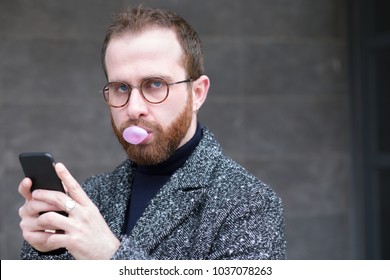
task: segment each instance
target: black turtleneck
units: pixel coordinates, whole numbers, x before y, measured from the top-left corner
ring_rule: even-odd
[[[130,234],[131,231],[139,218],[142,214],[152,198],[155,196],[160,189],[169,179],[176,170],[183,166],[194,150],[199,143],[201,138],[201,128],[198,122],[196,131],[193,137],[181,147],[175,151],[173,155],[165,161],[156,165],[146,166],[137,166],[135,172],[132,184],[132,188],[130,202],[128,207],[127,220],[127,224],[124,230],[126,234]]]

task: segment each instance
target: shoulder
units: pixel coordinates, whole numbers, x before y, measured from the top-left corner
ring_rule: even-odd
[[[207,182],[207,192],[220,198],[225,197],[227,200],[246,203],[270,203],[281,206],[281,200],[272,188],[257,177],[252,174],[248,170],[238,163],[224,154],[219,144],[212,133],[207,128],[203,128],[203,142],[199,145],[203,145],[203,153],[198,153],[199,157],[198,162],[202,162],[204,168],[199,168],[198,172],[207,167],[208,169],[203,176],[208,177]]]
[[[205,180],[202,212],[206,218],[202,219],[206,223],[201,227],[218,231],[219,240],[237,240],[230,245],[232,253],[228,258],[259,259],[263,258],[276,259],[285,259],[284,212],[282,200],[271,187],[255,176],[241,165],[221,152],[214,152],[212,156],[204,157],[202,162],[207,162],[212,158],[212,164],[204,163],[204,166],[209,167],[208,171],[200,172]],[[225,242],[217,242],[213,246],[216,254],[225,250],[226,246]]]
[[[210,191],[219,193],[224,196],[246,203],[254,202],[259,203],[274,203],[279,204],[282,202],[275,192],[271,187],[255,176],[242,166],[233,160],[223,155],[222,154],[210,179],[211,187]]]

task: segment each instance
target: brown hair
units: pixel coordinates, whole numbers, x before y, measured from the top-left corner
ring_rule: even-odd
[[[178,15],[172,12],[156,9],[140,7],[129,9],[114,15],[112,24],[108,27],[103,44],[101,55],[101,60],[104,72],[107,78],[107,73],[105,61],[106,50],[109,42],[113,37],[122,35],[128,32],[138,33],[150,27],[155,26],[172,29],[174,30],[177,36],[184,53],[183,61],[183,65],[187,72],[188,78],[197,79],[204,73],[202,44],[197,33],[188,22]]]

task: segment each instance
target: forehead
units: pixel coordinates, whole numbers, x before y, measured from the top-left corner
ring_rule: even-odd
[[[183,51],[176,34],[172,29],[157,27],[151,27],[138,33],[126,33],[113,37],[107,45],[106,58],[105,57],[108,75],[114,71],[124,67],[142,72],[149,71],[158,70],[162,68],[173,68],[172,70],[178,67],[183,68]]]
[[[178,43],[177,35],[174,29],[151,25],[137,31],[125,31],[115,36],[111,39],[109,43],[114,40],[123,40],[129,43],[136,43],[143,40],[151,41],[155,41],[163,43],[168,42],[174,43]]]

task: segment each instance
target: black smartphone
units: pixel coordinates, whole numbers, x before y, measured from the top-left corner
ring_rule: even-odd
[[[32,186],[31,191],[38,189],[43,189],[59,191],[65,193],[62,183],[60,179],[57,175],[55,171],[54,166],[55,162],[51,154],[46,152],[30,152],[28,153],[21,153],[19,156],[19,160],[23,169],[25,176],[32,180]]]

